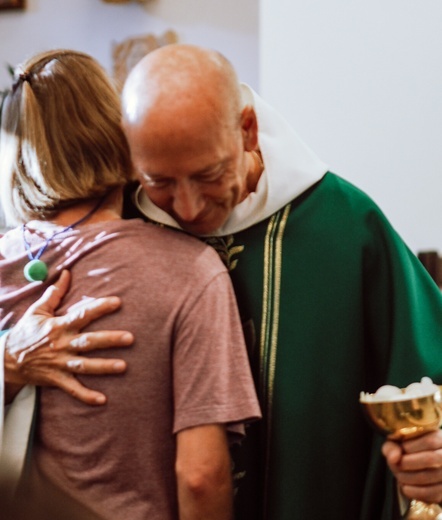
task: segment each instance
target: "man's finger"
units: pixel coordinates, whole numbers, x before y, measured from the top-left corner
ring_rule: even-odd
[[[442,469],[442,451],[440,448],[439,450],[429,451],[412,454],[408,454],[403,457],[401,463],[401,471],[415,472],[430,469]]]
[[[402,485],[401,488],[401,492],[408,498],[418,500],[425,502],[429,504],[434,503],[436,504],[442,501],[442,485],[428,486],[418,486]]]
[[[401,485],[418,486],[416,487],[435,485],[442,485],[442,468],[435,468],[433,469],[427,469],[420,471],[409,472],[407,471],[402,471],[398,472],[396,476],[398,481]]]
[[[71,329],[81,330],[91,322],[105,315],[116,311],[121,305],[121,300],[117,297],[111,296],[109,297],[85,299],[69,308],[66,314],[57,318],[61,325],[66,325]]]
[[[430,432],[418,437],[413,439],[407,440],[402,443],[404,452],[409,453],[415,453],[427,451],[432,451],[442,449],[442,430],[435,430],[437,431]]]
[[[83,333],[77,335],[70,340],[68,350],[72,352],[77,351],[89,351],[102,348],[103,349],[114,347],[124,347],[129,346],[134,342],[134,337],[130,332],[124,331],[98,331],[96,332]]]
[[[403,453],[400,445],[394,442],[390,441],[386,441],[382,447],[382,452],[390,466],[391,465],[397,465],[400,461]]]
[[[89,358],[78,356],[77,357],[70,359],[65,363],[69,371],[74,374],[87,374],[92,375],[115,374],[124,372],[126,370],[127,366],[126,362],[120,359],[111,359]]]

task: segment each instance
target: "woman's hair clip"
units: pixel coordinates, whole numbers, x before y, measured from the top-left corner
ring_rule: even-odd
[[[12,91],[15,92],[15,91],[19,85],[26,81],[27,82],[30,84],[31,84],[31,74],[27,71],[23,71],[25,72],[20,73],[14,83],[12,87]]]
[[[30,74],[27,70],[19,75],[19,80],[23,81],[22,82],[26,81],[30,82]]]

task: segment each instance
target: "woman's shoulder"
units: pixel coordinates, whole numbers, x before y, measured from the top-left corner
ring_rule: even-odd
[[[137,219],[119,221],[116,227],[120,232],[119,234],[130,248],[132,252],[136,250],[147,256],[156,258],[162,257],[167,265],[179,264],[182,271],[188,268],[193,271],[197,269],[217,273],[225,270],[224,265],[215,250],[200,239],[180,230]]]

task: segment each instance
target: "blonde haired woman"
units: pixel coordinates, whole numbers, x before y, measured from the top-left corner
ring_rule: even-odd
[[[30,485],[38,491],[39,483],[50,483],[103,518],[141,520],[175,520],[179,518],[231,519],[232,488],[228,447],[228,435],[243,435],[242,422],[259,416],[234,298],[227,272],[212,249],[178,232],[162,229],[138,220],[124,221],[120,218],[123,185],[131,178],[130,156],[120,125],[119,99],[100,66],[90,57],[79,52],[62,50],[40,54],[24,63],[17,71],[15,82],[3,106],[0,141],[0,169],[1,199],[8,223],[19,224],[0,239],[0,330],[13,327],[22,314],[63,269],[71,270],[72,288],[58,313],[84,298],[105,296],[110,292],[122,298],[123,306],[119,312],[101,319],[100,328],[124,328],[135,333],[135,344],[123,354],[129,368],[122,380],[82,375],[82,383],[92,383],[109,398],[105,407],[89,407],[57,389],[41,388],[31,460]]]
[[[107,195],[115,188],[123,186],[127,181],[131,171],[128,147],[120,125],[120,114],[118,97],[100,66],[89,56],[63,50],[40,54],[18,67],[12,91],[5,100],[2,119],[0,169],[1,202],[9,225],[35,219],[48,219],[62,209],[75,206],[81,200],[85,208],[75,210],[80,215],[92,207],[97,199]]]

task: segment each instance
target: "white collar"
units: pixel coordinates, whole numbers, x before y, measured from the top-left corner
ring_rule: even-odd
[[[263,100],[248,86],[242,84],[242,91],[245,105],[253,105],[257,115],[258,125],[258,141],[265,168],[259,180],[256,190],[243,201],[235,207],[227,222],[210,236],[223,236],[241,231],[267,218],[299,195],[316,182],[320,180],[328,170],[327,165],[318,159],[314,153],[304,144],[285,119]],[[135,195],[134,202],[138,209],[151,220],[176,228],[181,228],[172,217],[151,202],[140,186]]]

